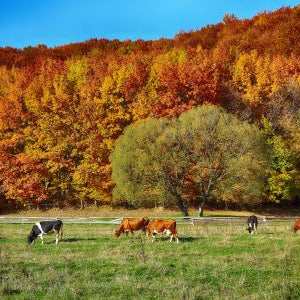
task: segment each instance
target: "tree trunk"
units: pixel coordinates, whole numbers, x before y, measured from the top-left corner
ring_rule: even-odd
[[[199,209],[199,217],[203,217],[204,207],[207,199],[207,195],[203,194],[202,197],[202,201],[200,202]]]
[[[60,209],[64,207],[62,206],[64,206],[66,201],[64,200],[66,200],[66,196],[64,190],[63,191],[60,187],[60,194],[58,198],[58,206]]]
[[[184,217],[189,217],[188,210],[181,197],[179,196],[177,196],[176,199],[177,205],[180,209],[183,214]]]
[[[80,209],[83,210],[84,208],[84,202],[81,198],[80,203]]]

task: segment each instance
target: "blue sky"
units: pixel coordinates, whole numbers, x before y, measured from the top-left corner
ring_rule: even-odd
[[[264,10],[271,11],[283,6],[294,6],[299,4],[299,0],[295,1],[289,0],[213,0],[209,1],[195,0],[80,0],[0,0],[0,47],[9,46],[20,48],[31,45],[44,44],[50,47],[87,40],[91,38],[126,39],[139,39],[154,40],[162,37],[171,38],[178,32],[199,29],[206,25],[219,23],[225,13],[233,13],[239,18],[249,18]]]

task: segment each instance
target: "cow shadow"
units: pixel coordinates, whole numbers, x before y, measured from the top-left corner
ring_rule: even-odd
[[[179,242],[181,242],[185,243],[198,241],[202,238],[200,237],[179,237]]]
[[[94,238],[71,238],[65,239],[65,238],[61,240],[60,239],[58,243],[74,243],[78,242],[91,241],[96,241],[100,239]],[[50,242],[45,243],[44,241],[45,244],[52,244],[56,242],[54,241]]]
[[[179,243],[186,243],[193,242],[197,241],[201,239],[201,237],[179,237],[178,240],[179,238]],[[161,236],[157,238],[157,241],[170,241],[170,238],[168,237],[161,237]],[[176,242],[174,238],[172,242]]]
[[[67,239],[62,239],[62,242],[69,243],[71,243],[83,241],[96,241],[100,239],[94,238],[69,238]]]

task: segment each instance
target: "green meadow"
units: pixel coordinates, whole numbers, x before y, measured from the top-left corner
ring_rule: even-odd
[[[243,225],[178,225],[180,244],[170,243],[167,237],[159,236],[157,243],[152,243],[150,238],[142,235],[114,237],[113,233],[116,226],[110,225],[83,225],[65,224],[63,240],[57,245],[54,244],[54,236],[46,236],[42,246],[40,238],[31,246],[27,245],[26,239],[32,225],[0,225],[0,293],[1,299],[300,299],[299,267],[300,263],[300,235],[290,232],[291,222],[268,226],[260,225],[257,235],[249,235]]]

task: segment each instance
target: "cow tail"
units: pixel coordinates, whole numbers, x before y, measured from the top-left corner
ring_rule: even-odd
[[[178,237],[177,231],[176,228],[176,221],[174,221],[174,236],[177,237]]]

